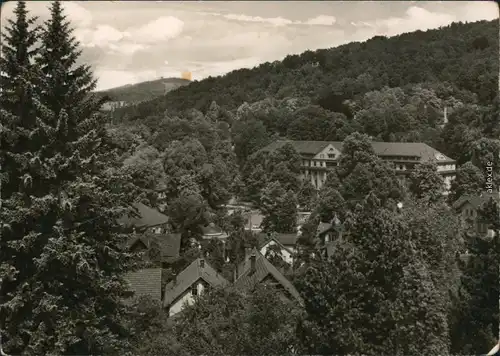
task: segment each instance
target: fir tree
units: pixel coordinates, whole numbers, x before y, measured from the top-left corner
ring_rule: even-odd
[[[127,189],[126,176],[118,176],[113,168],[116,156],[105,133],[103,120],[98,111],[101,103],[90,93],[96,85],[88,66],[75,66],[79,56],[78,44],[71,35],[70,24],[65,20],[59,1],[51,5],[51,18],[45,25],[42,36],[41,54],[36,61],[41,70],[33,70],[36,84],[27,97],[32,98],[34,110],[25,119],[18,114],[23,112],[23,101],[15,97],[23,90],[5,92],[5,100],[18,103],[2,113],[2,125],[9,124],[9,138],[30,138],[29,146],[5,144],[5,157],[14,157],[18,163],[17,171],[7,166],[6,175],[12,190],[3,200],[1,257],[3,274],[0,298],[0,320],[4,329],[4,349],[7,353],[31,355],[54,354],[119,354],[125,345],[123,322],[126,309],[123,303],[126,286],[123,275],[135,265],[135,256],[122,251],[124,237],[116,221],[130,207],[132,192]],[[9,43],[10,48],[18,48],[19,53],[30,44],[33,34],[24,38],[24,44]],[[22,24],[23,5],[18,5],[17,22]],[[29,83],[29,72],[24,68],[21,83]],[[17,66],[27,63],[19,55]],[[16,120],[23,124],[14,126],[10,123]]]
[[[14,11],[15,19],[9,19],[7,27],[3,29],[0,64],[0,74],[3,88],[0,92],[0,163],[1,167],[0,176],[2,200],[1,218],[2,224],[2,233],[0,237],[0,341],[3,337],[4,346],[10,335],[10,343],[15,345],[18,341],[12,339],[13,334],[9,334],[7,329],[9,310],[15,308],[15,304],[8,304],[13,296],[9,294],[9,286],[13,281],[19,271],[15,260],[16,252],[12,247],[7,231],[13,229],[6,217],[19,212],[15,208],[16,194],[22,182],[28,183],[29,179],[23,179],[23,175],[26,170],[27,165],[33,157],[32,151],[34,139],[31,134],[35,127],[35,104],[33,100],[33,85],[34,73],[33,58],[36,53],[37,29],[34,25],[36,19],[29,15],[24,1],[19,1]],[[22,339],[22,334],[17,336]]]

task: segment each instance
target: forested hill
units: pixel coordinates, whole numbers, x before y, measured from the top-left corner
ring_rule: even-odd
[[[139,102],[150,100],[163,95],[167,92],[188,84],[191,82],[189,80],[180,78],[162,78],[160,79],[122,86],[101,91],[97,94],[110,96],[112,101]]]
[[[389,38],[378,36],[362,43],[356,42],[329,49],[322,49],[288,56],[282,61],[266,63],[252,69],[240,69],[219,77],[211,77],[171,91],[167,95],[142,104],[126,112],[128,117],[142,118],[161,113],[165,110],[174,111],[195,108],[205,112],[213,100],[224,109],[233,110],[245,102],[251,103],[267,98],[306,97],[330,110],[339,111],[338,107],[343,100],[353,98],[370,91],[378,90],[384,87],[401,87],[417,83],[444,83],[447,90],[457,93],[464,91],[476,94],[478,103],[486,105],[492,101],[498,90],[498,20],[487,22],[457,23],[435,30],[413,32]]]

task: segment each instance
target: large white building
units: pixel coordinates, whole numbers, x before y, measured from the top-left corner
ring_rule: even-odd
[[[438,171],[443,178],[446,185],[446,189],[449,190],[456,173],[456,162],[452,159],[424,143],[382,142],[372,142],[373,148],[377,156],[386,161],[392,162],[398,175],[404,176],[409,174],[416,164],[433,161],[437,164]],[[336,141],[305,141],[277,140],[261,150],[270,152],[279,149],[288,143],[292,145],[302,158],[302,178],[306,179],[310,179],[312,184],[319,190],[325,182],[328,169],[337,166],[342,150],[342,142]]]

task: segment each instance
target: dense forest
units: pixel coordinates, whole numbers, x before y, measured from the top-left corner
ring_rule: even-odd
[[[485,193],[486,166],[492,166],[494,187],[500,183],[500,103],[498,99],[498,22],[455,24],[440,29],[366,41],[298,55],[183,86],[166,95],[110,114],[100,111],[104,100],[93,92],[96,84],[89,66],[76,64],[80,53],[59,1],[50,4],[51,19],[38,28],[21,0],[8,27],[0,65],[5,90],[1,91],[1,166],[2,198],[0,248],[0,350],[10,354],[37,355],[248,355],[357,354],[432,355],[475,354],[488,351],[498,339],[498,311],[500,210],[492,199],[478,210],[479,217],[495,234],[485,237],[463,220],[451,206],[460,196]],[[297,233],[296,218],[299,208],[312,214],[301,228],[294,265],[286,267],[276,254],[265,255],[297,287],[302,303],[288,303],[279,298],[272,286],[258,287],[250,293],[232,286],[210,290],[172,319],[160,305],[146,298],[126,302],[126,273],[148,265],[138,255],[122,248],[129,235],[117,222],[137,202],[143,202],[169,215],[171,232],[181,233],[181,256],[164,269],[163,284],[200,256],[230,281],[233,269],[245,259],[245,248],[257,246],[256,236],[246,229],[242,214],[229,214],[224,205],[234,196],[249,202],[262,213],[264,233]],[[424,141],[458,161],[457,176],[449,196],[443,195],[444,186],[433,162],[419,164],[404,183],[398,179],[392,166],[375,155],[370,140]],[[269,153],[260,149],[279,136],[299,140],[343,140],[339,166],[331,170],[320,192],[300,178],[300,157],[291,144]],[[213,222],[229,234],[225,246],[218,240],[202,241],[202,228]],[[316,235],[318,224],[332,222],[335,234],[330,255],[324,255],[325,242]]]

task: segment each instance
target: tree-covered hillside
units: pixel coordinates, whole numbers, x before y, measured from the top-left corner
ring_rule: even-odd
[[[98,92],[99,95],[108,95],[112,101],[123,101],[133,103],[151,100],[160,96],[162,96],[167,92],[189,84],[191,81],[181,78],[163,78],[159,79],[135,84],[131,84]]]
[[[367,92],[387,87],[399,87],[419,83],[442,83],[441,90],[459,93],[473,94],[477,103],[484,105],[493,101],[498,89],[498,21],[483,21],[474,23],[457,23],[435,30],[413,32],[389,38],[378,36],[361,43],[351,43],[334,48],[305,52],[299,55],[289,55],[284,60],[264,64],[252,69],[240,69],[220,77],[206,79],[175,90],[162,97],[140,105],[132,111],[127,111],[128,116],[143,117],[161,113],[165,110],[180,110],[194,108],[205,111],[212,101],[229,110],[237,108],[244,102],[255,102],[266,98],[307,97],[329,110],[343,112],[342,101],[359,97]]]

